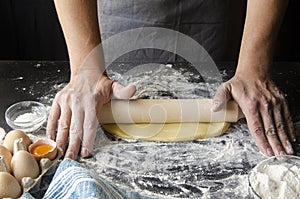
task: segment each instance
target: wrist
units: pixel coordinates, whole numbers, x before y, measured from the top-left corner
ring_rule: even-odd
[[[77,58],[78,59],[71,59],[71,56],[70,59],[71,73],[71,77],[74,76],[84,73],[85,74],[91,73],[97,75],[101,75],[105,73],[106,74],[105,70],[105,66],[103,50],[101,45],[98,45],[92,49],[89,49],[89,51],[81,52],[79,54]],[[79,60],[80,55],[83,56]]]
[[[254,76],[260,78],[265,78],[269,77],[271,69],[272,62],[273,56],[272,47],[269,42],[265,41],[266,42],[256,42],[252,40],[252,42],[244,42],[241,47],[236,73],[237,74],[242,74],[250,76]]]

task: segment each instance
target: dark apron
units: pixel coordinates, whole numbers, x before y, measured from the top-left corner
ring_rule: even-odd
[[[161,27],[171,29],[186,34],[201,44],[215,61],[223,60],[222,59],[225,49],[227,28],[226,21],[228,0],[98,0],[98,7],[101,36],[103,41],[116,34],[131,29],[145,27]],[[180,60],[180,58],[172,53],[155,49],[143,49],[128,53],[120,58],[122,61],[165,62],[172,62]]]

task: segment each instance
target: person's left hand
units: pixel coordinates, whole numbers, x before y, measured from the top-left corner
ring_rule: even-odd
[[[269,156],[277,155],[292,154],[294,153],[291,143],[296,141],[296,137],[293,125],[293,122],[290,115],[287,103],[283,94],[269,77],[260,77],[257,75],[251,75],[249,71],[244,74],[237,74],[227,82],[220,86],[213,100],[213,111],[215,112],[222,109],[230,99],[235,100],[238,104],[246,117],[249,128],[253,138],[262,153]]]

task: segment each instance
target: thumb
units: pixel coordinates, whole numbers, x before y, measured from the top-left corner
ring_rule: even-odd
[[[128,99],[130,98],[135,94],[136,90],[136,89],[135,85],[131,84],[125,87],[122,85],[116,82],[115,81],[112,85],[112,98],[115,99]]]
[[[231,88],[230,83],[223,83],[218,89],[213,99],[212,104],[212,111],[215,112],[222,110],[224,108],[228,101],[232,99],[231,92]]]

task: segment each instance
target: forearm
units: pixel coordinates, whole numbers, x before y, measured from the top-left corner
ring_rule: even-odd
[[[269,73],[271,64],[273,57],[273,53],[274,45],[278,32],[282,19],[288,3],[288,0],[248,0],[247,9],[246,19],[245,23],[244,30],[237,69],[236,74],[245,74],[260,75],[260,78],[265,78]]]
[[[97,0],[54,0],[55,4],[58,15],[64,34],[67,45],[70,60],[71,70],[71,78],[77,74],[83,62],[95,47],[99,45],[100,41],[101,41],[100,36],[97,13]]]

